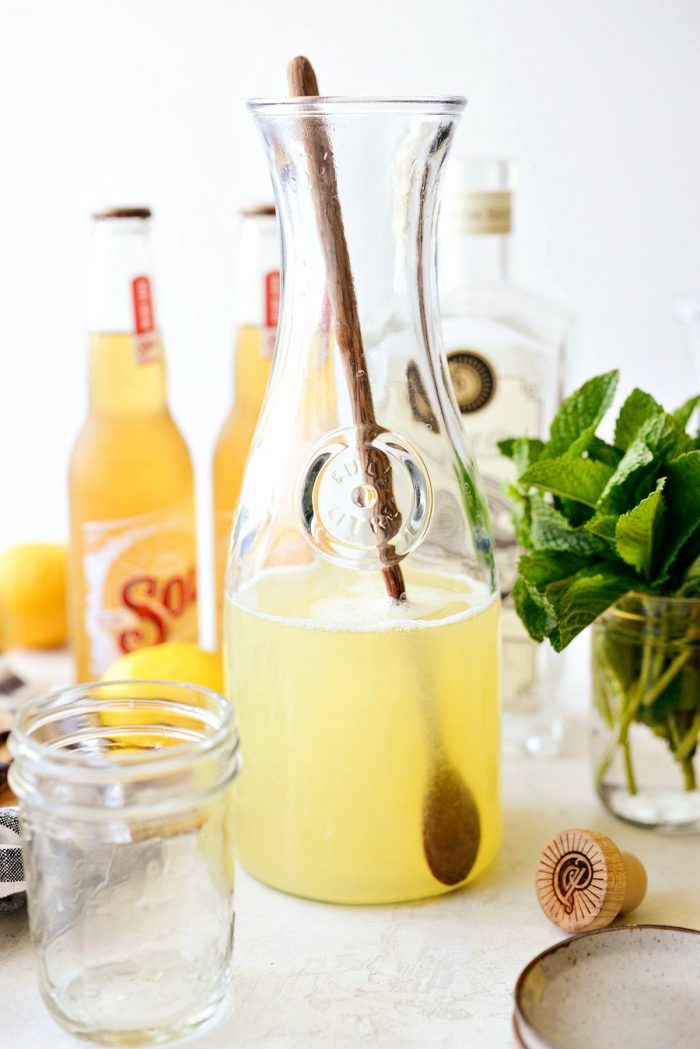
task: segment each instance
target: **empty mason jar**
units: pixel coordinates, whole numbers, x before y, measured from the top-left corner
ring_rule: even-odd
[[[119,682],[86,685],[55,692],[23,707],[16,719],[10,744],[14,758],[9,780],[19,799],[31,934],[36,951],[41,992],[51,1013],[68,1031],[106,1044],[143,1045],[183,1035],[215,1014],[229,987],[233,931],[232,784],[239,768],[238,743],[231,706],[216,692],[175,683]]]

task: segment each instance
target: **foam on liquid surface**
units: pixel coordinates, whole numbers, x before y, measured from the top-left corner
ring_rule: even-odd
[[[490,594],[485,584],[461,575],[452,576],[412,572],[406,576],[407,600],[397,603],[388,598],[378,573],[359,572],[342,577],[326,574],[313,568],[288,568],[265,572],[252,584],[242,590],[234,604],[260,617],[310,629],[324,629],[334,631],[374,631],[422,629],[466,619],[483,612],[498,596]],[[342,582],[342,590],[333,586]]]

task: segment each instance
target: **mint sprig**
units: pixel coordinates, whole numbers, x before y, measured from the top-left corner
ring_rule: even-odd
[[[696,561],[700,554],[700,438],[685,431],[700,403],[700,395],[691,398],[671,415],[649,394],[635,388],[621,407],[610,444],[598,436],[597,430],[613,400],[619,378],[617,370],[593,378],[564,401],[554,419],[546,443],[529,437],[511,438],[498,444],[503,454],[513,460],[517,476],[506,488],[511,498],[518,539],[526,551],[520,561],[515,603],[524,625],[537,641],[547,637],[558,652],[627,591],[663,596],[700,594]],[[542,555],[546,555],[548,571],[542,574]],[[572,572],[572,558],[578,558],[576,571]]]
[[[598,769],[599,785],[619,747],[630,793],[637,791],[629,738],[631,724],[643,724],[664,740],[681,768],[685,789],[696,789],[694,761],[700,735],[700,611],[697,603],[654,603],[654,598],[700,598],[700,431],[687,431],[700,406],[700,395],[694,395],[671,415],[649,394],[635,388],[620,408],[611,444],[596,433],[614,398],[619,374],[613,371],[589,380],[560,406],[546,442],[525,436],[500,442],[500,450],[514,462],[515,478],[508,485],[517,537],[524,549],[513,594],[516,610],[531,636],[561,651],[586,627],[617,602],[648,610],[628,617],[627,637],[597,633],[594,642],[594,693],[598,711],[610,729],[611,741]]]

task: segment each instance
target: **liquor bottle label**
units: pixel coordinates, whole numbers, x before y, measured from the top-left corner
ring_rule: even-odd
[[[149,278],[145,276],[138,276],[131,281],[134,324],[134,354],[136,363],[140,365],[154,362],[160,360],[161,355],[157,329],[156,329],[151,286]]]
[[[265,274],[264,279],[262,348],[263,356],[269,357],[273,355],[275,346],[279,313],[280,297],[280,273],[277,269]]]
[[[465,190],[459,193],[451,193],[445,201],[445,214],[453,231],[468,235],[499,234],[509,233],[512,227],[511,216],[511,192],[506,190],[479,191]]]
[[[486,359],[475,351],[452,351],[448,356],[450,376],[460,412],[464,414],[479,411],[491,401],[496,391],[496,381],[494,372]]]
[[[167,641],[197,641],[198,631],[196,596],[196,557],[194,519],[191,506],[184,505],[136,517],[109,521],[87,522],[82,526],[82,548],[83,572],[86,585],[84,617],[90,652],[89,665],[90,674],[97,679],[118,656],[133,650]]]

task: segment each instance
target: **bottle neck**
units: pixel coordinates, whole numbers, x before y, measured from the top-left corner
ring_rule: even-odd
[[[441,288],[444,293],[459,287],[500,285],[507,284],[510,279],[510,234],[501,233],[468,234],[448,231],[444,235],[441,233],[438,252],[438,260]]]
[[[257,415],[264,395],[275,345],[281,292],[279,230],[273,208],[271,215],[266,208],[263,212],[244,215],[241,225],[235,272],[235,308],[234,315],[236,330],[233,367],[234,399],[237,408],[249,409]]]
[[[120,218],[96,219],[91,256],[89,325],[90,329],[89,378],[90,407],[92,412],[107,415],[149,414],[167,411],[167,383],[163,349],[158,328],[154,296],[153,269],[149,243],[148,220],[141,218]]]

